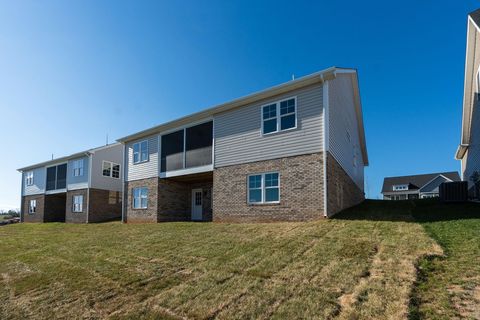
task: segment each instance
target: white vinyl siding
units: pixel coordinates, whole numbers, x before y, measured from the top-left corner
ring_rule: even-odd
[[[134,141],[125,145],[125,151],[126,181],[131,181],[141,179],[149,178],[159,176],[159,137],[157,134],[151,136],[147,138],[148,142],[149,161],[141,163],[133,164],[133,145],[140,141]],[[145,139],[139,140],[144,141]]]
[[[231,165],[279,158],[291,156],[321,152],[323,148],[323,90],[321,85],[316,84],[305,88],[295,90],[272,99],[265,100],[220,114],[214,115],[214,133],[215,167],[221,167]],[[283,131],[276,134],[263,134],[262,111],[261,107],[291,98],[296,96],[296,129]]]
[[[83,212],[83,195],[74,195],[72,201],[72,212],[77,212],[75,213],[82,212]]]
[[[362,190],[364,190],[364,163],[361,151],[358,123],[354,100],[353,82],[351,76],[347,74],[337,74],[336,78],[328,81],[329,94],[328,92],[329,102],[328,118],[329,122],[328,134],[329,138],[328,150],[339,164],[357,185]]]
[[[148,208],[148,188],[144,187],[140,187],[138,188],[133,188],[132,193],[133,191],[133,202],[132,207],[135,209],[144,209]]]
[[[280,199],[280,178],[278,172],[268,172],[270,173],[255,174],[249,175],[247,180],[248,190],[248,203],[251,204],[278,203],[279,203]]]

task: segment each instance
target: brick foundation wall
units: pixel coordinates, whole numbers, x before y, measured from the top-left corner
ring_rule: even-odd
[[[357,205],[365,200],[364,192],[356,185],[331,154],[327,152],[327,208],[329,217],[347,208]]]
[[[184,183],[170,180],[168,179],[159,179],[158,186],[158,222],[173,221],[183,221],[190,220],[190,215],[188,210],[189,206],[188,185]]]
[[[88,201],[89,203],[88,193],[88,189],[81,189],[79,190],[69,190],[67,193],[66,199],[65,218],[65,222],[70,223],[86,223],[87,221]],[[73,195],[83,195],[83,208],[82,212],[73,212]]]
[[[125,192],[124,197],[125,201],[124,205],[125,209],[125,213],[124,222],[134,223],[137,222],[157,222],[158,214],[158,184],[159,178],[155,177],[151,178],[125,182]],[[133,209],[133,188],[137,187],[148,187],[148,209]]]
[[[55,194],[45,195],[44,210],[44,222],[65,222],[66,202],[66,193],[59,193]]]
[[[121,220],[122,210],[122,192],[90,188],[88,198],[88,222],[99,222],[117,220]]]
[[[45,196],[42,194],[38,195],[23,196],[22,201],[22,206],[21,210],[22,214],[22,222],[43,222],[44,220],[44,206]],[[36,206],[36,212],[32,214],[29,213],[29,204],[30,200],[35,200],[37,201]]]
[[[318,219],[324,217],[324,206],[323,153],[304,155],[244,164],[218,168],[214,170],[213,187],[213,221],[224,222],[287,221],[302,221]],[[252,205],[247,203],[247,178],[249,174],[276,171],[280,173],[280,204],[270,204]]]
[[[203,188],[203,220],[208,221],[212,221],[212,208],[211,204],[212,192],[212,181],[206,182],[192,183],[175,181],[170,179],[162,179],[158,178],[153,178],[131,181],[125,183],[125,222],[156,222],[179,221],[189,221],[191,218],[191,197],[192,189],[199,188]],[[133,209],[133,188],[137,187],[147,187],[149,191],[148,200],[148,209]]]

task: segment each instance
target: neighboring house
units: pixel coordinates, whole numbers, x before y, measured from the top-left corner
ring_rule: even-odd
[[[475,171],[480,172],[480,117],[479,104],[480,80],[480,9],[469,14],[467,26],[467,40],[465,70],[462,125],[461,142],[455,155],[456,159],[461,160],[461,172],[462,180],[469,182],[469,193],[472,197],[474,193],[473,183],[470,179]]]
[[[383,198],[385,200],[401,200],[438,197],[439,195],[439,187],[443,182],[461,181],[458,172],[446,172],[444,173],[438,173],[415,175],[408,176],[390,177],[384,178],[382,190]]]
[[[123,146],[118,143],[92,149],[64,157],[18,169],[22,174],[22,188],[21,221],[26,222],[74,222],[83,223],[113,220],[121,217],[122,183],[122,170]]]
[[[368,162],[357,75],[354,69],[332,68],[282,84],[119,139],[125,145],[125,183],[123,221],[128,222],[151,222],[185,220],[212,221],[264,221],[309,220],[330,216],[345,208],[358,204],[364,200],[364,168]]]

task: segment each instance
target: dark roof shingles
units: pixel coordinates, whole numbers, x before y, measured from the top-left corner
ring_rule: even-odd
[[[439,175],[442,175],[453,181],[459,181],[461,180],[458,172],[454,171],[455,172],[449,172],[426,174],[416,175],[393,177],[388,177],[384,178],[383,186],[382,189],[382,193],[387,192],[393,192],[393,186],[398,185],[407,184],[415,186],[419,189]]]

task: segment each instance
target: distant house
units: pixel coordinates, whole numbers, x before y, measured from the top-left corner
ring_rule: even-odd
[[[480,77],[480,9],[469,14],[467,28],[467,39],[464,86],[463,107],[462,126],[461,141],[455,156],[457,160],[461,160],[461,173],[463,181],[468,181],[470,195],[474,195],[473,184],[471,180],[472,175],[476,172],[480,172],[480,113],[479,109]]]
[[[438,173],[415,175],[407,176],[389,177],[385,177],[382,189],[383,199],[386,200],[396,200],[419,199],[437,197],[439,196],[439,186],[444,182],[460,181],[461,180],[458,172],[446,172],[442,173]]]
[[[22,174],[22,185],[21,222],[65,222],[82,223],[106,221],[115,219],[121,216],[123,166],[122,157],[123,146],[118,143],[109,145],[80,152],[67,156],[32,165],[18,169]]]

